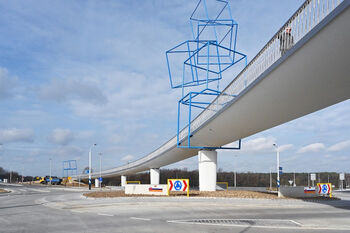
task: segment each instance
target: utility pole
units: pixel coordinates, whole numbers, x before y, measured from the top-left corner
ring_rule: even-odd
[[[272,191],[272,172],[270,167],[270,191]]]
[[[281,197],[280,188],[280,173],[279,169],[280,171],[279,166],[280,168],[279,162],[280,164],[279,157],[279,148],[277,144],[274,144],[272,145],[276,147],[277,155],[276,154],[277,158],[277,187],[278,197]]]
[[[295,175],[295,171],[294,170],[293,179],[293,185],[295,188],[296,184]]]
[[[237,171],[237,166],[236,165],[237,161],[236,157],[237,159],[237,155],[234,155],[234,159],[235,157],[234,162],[234,188],[238,187],[237,186],[237,174],[235,173],[237,173],[236,169]]]
[[[100,190],[102,190],[102,178],[101,174],[102,160],[102,153],[99,153],[100,163],[100,177],[99,175],[100,179],[99,180]]]
[[[96,144],[94,144],[90,147],[89,154],[89,190],[91,190],[91,163],[92,151],[92,147],[96,146]]]

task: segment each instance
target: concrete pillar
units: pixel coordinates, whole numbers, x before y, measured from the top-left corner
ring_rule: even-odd
[[[124,187],[125,187],[127,179],[127,177],[123,175],[121,177],[121,186]]]
[[[150,169],[150,184],[153,184],[158,185],[160,182],[160,169],[158,168],[154,168]]]
[[[199,190],[202,191],[216,191],[217,168],[217,152],[214,150],[202,150],[198,152],[199,172]]]

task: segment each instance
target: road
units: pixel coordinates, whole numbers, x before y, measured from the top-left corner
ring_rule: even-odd
[[[350,232],[350,192],[335,193],[343,200],[333,201],[326,201],[308,202],[300,200],[264,200],[185,197],[137,197],[98,199],[87,199],[82,196],[83,190],[30,185],[16,186],[5,186],[0,183],[0,188],[8,189],[13,192],[0,194],[0,232],[31,232],[35,233],[44,232],[161,232],[282,232]]]

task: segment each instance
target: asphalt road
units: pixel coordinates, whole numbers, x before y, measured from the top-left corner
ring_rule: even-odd
[[[0,188],[10,189],[12,193],[0,193],[0,232],[31,232],[35,233],[48,232],[191,232],[319,232],[350,232],[350,192],[346,192],[335,194],[343,200],[333,201],[327,201],[307,202],[299,200],[264,200],[209,198],[165,197],[142,197],[99,199],[87,199],[82,196],[83,191],[78,189],[66,189],[54,187],[38,186],[5,186],[0,183]]]

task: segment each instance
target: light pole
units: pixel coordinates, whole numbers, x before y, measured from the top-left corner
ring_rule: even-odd
[[[279,161],[279,148],[277,144],[273,144],[274,147],[276,147],[277,155],[277,187],[278,197],[281,197],[280,188],[280,181],[279,166],[280,168]]]
[[[99,153],[100,163],[100,174],[99,178],[100,176],[99,180],[100,190],[102,190],[102,181],[101,183],[102,179],[101,173],[102,161],[102,153]]]
[[[270,170],[270,191],[272,191],[272,176],[271,167]]]
[[[237,159],[236,159],[238,155],[234,155],[234,159],[235,157],[234,162],[234,188],[236,188],[237,182],[237,178],[236,180],[237,177],[236,172],[237,168],[236,163],[237,163]]]
[[[96,146],[98,144],[94,144],[90,147],[89,154],[89,190],[91,190],[91,161],[92,151],[92,147]]]
[[[50,158],[49,160],[50,172],[49,171],[50,179],[50,185],[52,185],[52,159]]]

